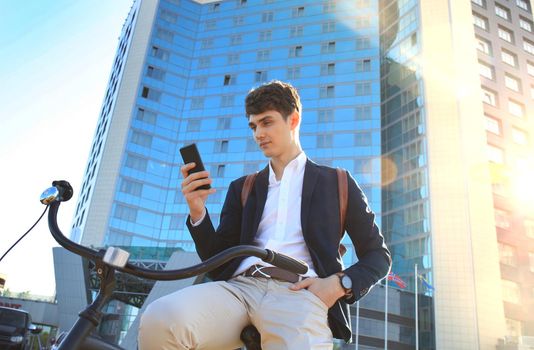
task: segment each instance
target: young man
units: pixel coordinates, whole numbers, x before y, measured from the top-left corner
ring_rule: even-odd
[[[366,295],[371,287],[389,273],[391,258],[364,195],[352,177],[348,176],[348,203],[344,228],[354,244],[359,261],[344,270],[339,251],[341,226],[336,169],[318,165],[307,159],[301,147],[299,137],[302,108],[297,91],[287,83],[273,81],[251,91],[246,98],[246,113],[255,141],[269,161],[268,165],[258,173],[246,204],[241,205],[241,195],[246,177],[231,182],[221,214],[219,227],[215,230],[205,206],[206,198],[216,190],[196,190],[199,186],[213,182],[207,172],[187,174],[196,165],[192,163],[182,166],[182,190],[191,212],[187,224],[202,260],[232,246],[252,244],[280,252],[307,262],[310,268],[303,278],[277,268],[269,267],[259,259],[253,257],[236,259],[222,266],[210,274],[214,282],[191,286],[164,297],[150,304],[141,319],[139,338],[140,349],[234,349],[242,345],[239,339],[241,330],[251,323],[260,331],[263,350],[286,349],[332,349],[332,337],[351,340],[350,319],[348,305]]]

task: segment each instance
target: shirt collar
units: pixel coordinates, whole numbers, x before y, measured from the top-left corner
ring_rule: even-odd
[[[307,157],[303,150],[301,151],[298,156],[289,162],[286,166],[284,170],[289,169],[293,169],[294,173],[297,174],[302,172],[305,166],[307,159]],[[278,183],[282,180],[278,181],[277,182],[275,174],[270,161],[269,162],[269,183],[270,185]]]

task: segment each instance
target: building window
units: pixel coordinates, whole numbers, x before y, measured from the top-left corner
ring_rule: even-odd
[[[355,109],[355,119],[358,120],[370,120],[372,117],[372,111],[371,106],[357,106]]]
[[[513,129],[512,127],[512,138],[514,142],[521,145],[526,146],[528,145],[528,136],[526,132],[522,130],[518,129],[514,127]]]
[[[501,148],[488,144],[487,146],[488,160],[491,162],[498,164],[504,164],[504,152]]]
[[[510,10],[507,8],[503,6],[496,4],[495,7],[495,13],[497,16],[502,18],[508,21],[510,21],[511,16],[510,14]]]
[[[207,86],[207,77],[199,77],[194,79],[194,87],[195,89],[206,88]]]
[[[254,138],[247,138],[246,149],[247,152],[254,152],[258,150],[258,148],[256,142]]]
[[[169,229],[172,230],[176,230],[183,229],[186,220],[186,216],[182,214],[177,214],[179,215],[174,215],[170,216]]]
[[[515,282],[508,280],[504,280],[503,278],[502,282],[503,292],[503,300],[511,303],[520,304],[520,290],[519,285]]]
[[[131,142],[134,144],[141,145],[139,146],[150,148],[152,144],[152,137],[153,136],[142,133],[135,131],[133,131],[131,138]]]
[[[367,72],[371,70],[371,60],[369,59],[364,59],[362,60],[358,60],[356,63],[356,71],[359,72]]]
[[[234,16],[233,18],[233,22],[234,26],[239,26],[244,24],[244,17],[242,16]]]
[[[289,57],[301,57],[302,55],[303,47],[299,45],[300,46],[295,46],[290,48],[289,55]]]
[[[320,74],[323,75],[331,75],[335,74],[335,63],[329,63],[327,64],[322,64],[321,66],[321,70]]]
[[[163,61],[167,61],[169,57],[169,53],[168,51],[155,46],[153,46],[151,50],[151,55]]]
[[[266,30],[268,31],[261,31],[259,34],[259,41],[263,42],[264,41],[270,41],[272,37],[272,31],[270,30]]]
[[[224,76],[223,84],[224,86],[233,85],[235,84],[235,76],[234,76],[230,74]]]
[[[486,8],[486,5],[485,0],[471,0],[472,3],[484,8]]]
[[[323,42],[321,45],[321,53],[334,53],[335,51],[336,43],[333,41],[329,42]]]
[[[260,61],[264,61],[269,60],[270,56],[270,50],[261,50],[257,52],[257,60]]]
[[[355,86],[355,93],[357,96],[366,95],[370,95],[372,91],[371,90],[371,82],[367,81],[363,81],[365,82],[357,82]]]
[[[214,152],[217,153],[227,153],[228,151],[228,145],[229,141],[227,140],[221,140],[215,142]]]
[[[356,40],[356,49],[359,50],[369,49],[370,47],[370,38],[368,37],[357,37]]]
[[[128,169],[129,168],[140,171],[146,171],[146,170],[148,163],[147,159],[142,158],[138,156],[127,154],[125,165]]]
[[[239,54],[229,54],[228,57],[228,64],[232,65],[233,64],[238,64],[239,62]]]
[[[255,74],[255,82],[263,82],[267,81],[267,71],[256,71]]]
[[[518,7],[528,12],[530,12],[529,5],[527,1],[525,0],[516,0],[516,3]]]
[[[160,80],[160,81],[164,80],[165,75],[165,71],[159,68],[157,68],[153,66],[148,66],[147,69],[147,76],[152,78],[156,80]]]
[[[331,148],[333,143],[333,135],[331,134],[322,134],[318,135],[317,136],[317,148]]]
[[[517,117],[521,117],[520,118],[524,117],[524,107],[521,103],[511,100],[509,100],[508,103],[508,109],[509,113]]]
[[[123,193],[124,193],[139,197],[142,194],[143,184],[138,182],[133,181],[126,179],[122,179],[119,191]]]
[[[506,211],[498,209],[494,209],[494,215],[496,226],[503,229],[509,229],[511,225],[509,219],[509,215]]]
[[[491,66],[481,61],[479,61],[479,71],[480,75],[488,79],[494,80],[494,70],[493,66]]]
[[[208,68],[210,66],[211,62],[211,58],[209,57],[202,57],[198,59],[200,60],[199,61],[198,66],[200,68]]]
[[[372,137],[370,132],[359,132],[354,134],[354,146],[363,147],[372,145]]]
[[[513,32],[501,26],[498,26],[498,37],[510,43],[514,43],[514,39]]]
[[[201,48],[204,49],[212,48],[213,46],[213,39],[211,38],[206,38],[208,39],[203,39],[201,44]]]
[[[532,32],[532,28],[533,26],[532,21],[522,17],[520,17],[519,20],[519,24],[521,28],[529,32]]]
[[[246,174],[250,174],[254,173],[258,171],[258,164],[256,163],[245,163],[243,173]]]
[[[331,109],[325,109],[321,110],[318,110],[318,122],[321,123],[329,123],[334,121],[334,111]]]
[[[205,23],[205,28],[207,31],[214,30],[216,29],[217,25],[217,24],[216,20],[212,19],[211,20],[207,20]]]
[[[505,76],[504,81],[505,79],[505,86],[510,89],[514,91],[519,92],[521,91],[521,83],[519,79],[510,75],[506,73]]]
[[[499,242],[499,251],[500,263],[511,266],[516,267],[517,265],[517,255],[516,248],[513,246]]]
[[[323,98],[331,98],[335,96],[335,87],[332,85],[327,85],[329,86],[324,86],[320,87],[320,97]]]
[[[210,12],[218,12],[220,8],[220,3],[212,3],[210,7],[209,6]]]
[[[273,20],[273,12],[266,12],[262,13],[262,22],[272,22]]]
[[[474,25],[486,31],[490,30],[489,29],[489,24],[488,19],[476,13],[473,13],[473,21]]]
[[[143,87],[141,95],[142,97],[152,101],[158,102],[161,96],[161,92],[147,87],[145,87],[147,86]]]
[[[523,47],[525,51],[533,55],[534,55],[534,43],[524,38],[523,39]]]
[[[303,26],[299,25],[301,26],[292,26],[290,30],[290,37],[299,37],[303,35]]]
[[[174,36],[173,32],[170,31],[162,28],[158,28],[156,32],[156,37],[165,41],[170,42],[172,43],[173,41]]]
[[[302,17],[304,14],[304,10],[306,9],[302,6],[298,7],[294,7],[292,10],[292,17]]]
[[[365,28],[370,26],[370,17],[368,16],[357,16],[355,22],[355,27],[358,28]]]
[[[329,21],[322,24],[322,31],[323,33],[327,33],[334,32],[336,28],[336,22],[334,21]]]
[[[234,105],[234,95],[225,95],[221,96],[221,107],[230,107]]]
[[[287,78],[290,79],[296,79],[300,78],[301,74],[301,68],[297,66],[293,67],[291,67],[287,68]]]
[[[482,92],[483,102],[492,106],[497,107],[497,93],[488,89],[484,87],[482,87]]]
[[[239,34],[235,34],[237,35],[232,35],[230,38],[230,44],[233,45],[240,45],[242,41],[242,36]]]
[[[148,111],[142,108],[139,108],[137,112],[136,119],[144,122],[150,124],[156,124],[157,116],[157,114],[151,111]]]
[[[479,36],[476,36],[477,42],[477,49],[482,52],[490,56],[492,55],[492,49],[491,42]]]
[[[178,15],[175,13],[168,10],[162,10],[160,13],[161,20],[162,19],[170,23],[176,23],[178,18]]]
[[[193,97],[191,100],[191,109],[202,109],[204,106],[204,101],[205,101],[204,97]]]
[[[136,209],[119,204],[117,204],[115,208],[115,212],[114,217],[122,220],[131,222],[135,222],[137,217],[137,209]]]
[[[217,127],[218,130],[225,130],[230,129],[231,122],[231,118],[227,117],[223,117],[225,118],[218,118]]]
[[[201,121],[202,120],[194,119],[190,119],[192,120],[188,120],[186,130],[189,132],[196,132],[200,131]]]
[[[485,116],[485,122],[486,130],[497,135],[499,135],[501,134],[501,130],[500,121],[490,116],[486,115]]]
[[[508,50],[502,49],[501,54],[501,58],[503,62],[511,66],[516,67],[517,67],[517,56]]]
[[[334,12],[336,8],[336,5],[335,0],[328,0],[323,3],[323,12],[325,13]]]
[[[225,171],[225,165],[217,165],[217,172],[216,170],[217,177],[224,177]]]
[[[522,331],[521,322],[517,320],[507,318],[505,319],[506,323],[506,334],[513,337],[519,337],[522,335]]]

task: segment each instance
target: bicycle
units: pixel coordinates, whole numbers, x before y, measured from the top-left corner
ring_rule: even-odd
[[[68,181],[53,181],[51,186],[41,194],[40,202],[48,206],[48,222],[50,231],[55,240],[64,248],[95,263],[97,275],[100,280],[99,292],[93,302],[79,314],[78,319],[68,333],[62,339],[58,347],[59,350],[83,350],[87,349],[98,350],[106,349],[121,350],[119,346],[112,346],[97,339],[88,337],[91,332],[101,323],[103,314],[101,310],[112,297],[115,284],[115,270],[142,278],[160,281],[166,281],[184,279],[206,273],[235,258],[243,256],[255,256],[270,264],[298,274],[305,274],[309,268],[305,263],[274,251],[247,245],[232,247],[196,265],[181,269],[158,271],[144,268],[128,263],[129,253],[122,249],[111,247],[105,249],[95,250],[78,244],[68,239],[60,230],[57,223],[57,213],[61,202],[67,201],[72,197],[73,191]],[[250,325],[243,329],[241,336],[247,350],[260,350],[261,346],[259,342],[260,336],[254,326]]]

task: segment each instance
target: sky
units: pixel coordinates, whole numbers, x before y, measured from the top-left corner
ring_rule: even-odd
[[[0,182],[3,188],[3,199],[0,203],[0,257],[25,232],[33,225],[45,208],[39,201],[39,196],[54,180],[63,179],[69,181],[74,189],[74,196],[70,201],[62,204],[59,211],[58,222],[65,234],[69,232],[91,145],[122,27],[133,0],[92,1],[82,0],[0,0]],[[29,291],[33,294],[50,296],[55,294],[55,281],[51,248],[58,245],[49,233],[46,215],[39,223],[0,263],[0,273],[6,277],[6,287],[13,292]]]

